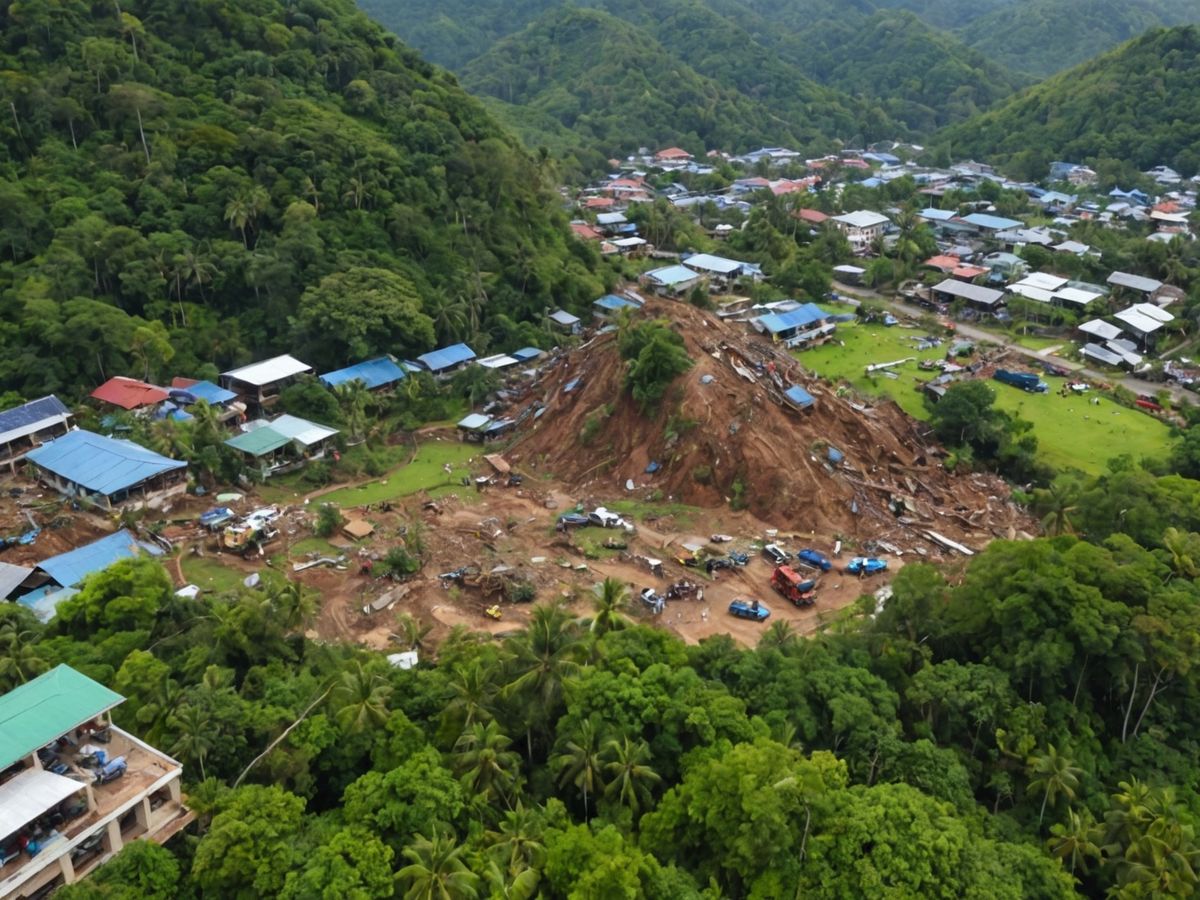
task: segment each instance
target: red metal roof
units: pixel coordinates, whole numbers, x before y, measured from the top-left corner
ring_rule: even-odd
[[[990,270],[985,268],[973,266],[961,266],[954,269],[951,274],[956,278],[961,279],[972,280],[985,274]]]
[[[585,240],[601,240],[602,236],[598,231],[588,224],[582,223],[572,223],[570,227],[577,236]]]
[[[952,271],[960,266],[961,262],[957,257],[948,255],[938,255],[926,260],[923,264],[925,266],[935,268],[945,272]]]
[[[655,155],[655,159],[680,159],[691,158],[692,155],[685,150],[677,147],[671,147],[658,151]]]
[[[815,224],[821,224],[828,220],[829,216],[821,211],[809,208],[801,208],[794,213],[798,219]]]
[[[160,388],[135,379],[119,376],[115,376],[94,390],[90,396],[96,399],[130,410],[143,406],[156,404],[169,398],[168,392]]]

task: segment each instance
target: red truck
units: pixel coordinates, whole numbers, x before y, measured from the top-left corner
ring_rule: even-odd
[[[816,584],[815,580],[805,578],[788,565],[782,565],[775,568],[770,580],[771,586],[782,596],[797,606],[810,606],[815,602]]]

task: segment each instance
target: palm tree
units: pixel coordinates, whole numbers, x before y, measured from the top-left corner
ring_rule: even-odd
[[[1170,565],[1173,572],[1176,576],[1194,579],[1200,575],[1200,557],[1194,552],[1200,545],[1191,534],[1182,532],[1177,528],[1173,526],[1165,530],[1162,542],[1170,557]]]
[[[355,379],[336,386],[333,392],[343,413],[352,440],[361,439],[365,431],[367,419],[366,414],[367,407],[371,400],[371,395],[361,380]]]
[[[1084,772],[1072,764],[1070,760],[1058,753],[1054,745],[1049,744],[1045,754],[1030,758],[1027,764],[1032,775],[1029,785],[1030,790],[1041,792],[1043,796],[1038,823],[1040,827],[1044,819],[1044,815],[1047,805],[1062,795],[1070,801],[1075,798],[1080,776]]]
[[[510,749],[511,740],[503,734],[495,720],[485,723],[477,722],[463,732],[455,743],[454,767],[464,786],[475,796],[487,804],[498,798],[509,804],[520,780],[520,759],[518,754]]]
[[[759,649],[773,648],[782,649],[796,643],[797,637],[795,630],[791,623],[785,620],[777,620],[764,632],[757,645]]]
[[[535,607],[528,625],[520,635],[508,641],[509,667],[513,677],[503,691],[506,697],[518,696],[523,699],[529,712],[527,739],[531,756],[531,734],[533,727],[555,718],[561,705],[563,681],[578,672],[581,647],[576,626],[567,612],[556,604]]]
[[[590,820],[589,807],[589,797],[604,789],[598,731],[592,719],[582,721],[574,738],[563,741],[562,750],[551,759],[551,767],[557,771],[559,786],[573,785],[581,791],[584,807],[585,821]]]
[[[514,809],[507,811],[495,831],[485,832],[485,838],[490,842],[488,854],[501,865],[510,878],[522,871],[530,869],[540,869],[545,860],[545,847],[542,841],[544,828],[540,817],[532,810],[525,808],[519,800]]]
[[[1078,867],[1083,873],[1087,874],[1087,862],[1089,858],[1097,860],[1101,859],[1101,847],[1094,841],[1098,836],[1099,829],[1090,811],[1085,808],[1081,814],[1072,809],[1068,809],[1066,822],[1053,825],[1050,829],[1052,836],[1046,843],[1051,853],[1066,864],[1073,875]]]
[[[393,689],[380,675],[366,671],[360,663],[356,663],[354,668],[342,673],[340,681],[330,699],[341,705],[336,712],[337,721],[345,731],[360,732],[369,727],[382,727],[389,715],[388,701]]]
[[[403,854],[410,864],[397,871],[397,878],[404,889],[404,900],[475,900],[478,896],[478,878],[468,870],[461,858],[463,850],[456,842],[453,834],[443,834],[434,829],[431,839],[417,833],[413,843],[404,849]]]
[[[202,707],[189,702],[168,719],[169,726],[177,732],[177,738],[171,747],[171,752],[179,757],[185,762],[194,762],[199,766],[201,782],[206,779],[204,764],[206,758],[214,743],[211,717]]]
[[[267,590],[269,600],[274,611],[277,615],[279,623],[289,631],[294,631],[306,626],[315,616],[317,608],[316,596],[314,592],[306,590],[300,582],[285,578],[281,581],[273,578]]]
[[[426,639],[432,630],[432,626],[423,622],[407,612],[402,612],[396,615],[397,632],[392,635],[406,650],[420,650],[424,647]]]
[[[651,757],[650,748],[644,740],[634,742],[627,736],[620,741],[614,739],[605,743],[604,754],[609,761],[603,767],[609,778],[605,793],[606,797],[628,807],[635,816],[645,806],[651,802],[651,787],[661,781],[660,776],[648,764]]]
[[[450,722],[461,716],[463,729],[479,722],[488,722],[494,718],[493,703],[499,690],[496,667],[476,657],[466,665],[455,668],[449,685],[453,695],[445,707],[444,713]]]
[[[9,621],[0,626],[0,681],[5,682],[5,690],[24,682],[48,670],[49,665],[45,659],[41,657],[37,649],[37,635],[30,630],[19,630],[15,622]]]
[[[612,631],[624,628],[629,622],[623,614],[629,602],[629,593],[625,584],[618,579],[609,576],[599,585],[593,600],[593,614],[591,618],[584,621],[592,634],[598,637]]]
[[[1041,527],[1047,536],[1054,536],[1074,533],[1074,526],[1070,516],[1077,511],[1078,492],[1074,486],[1056,480],[1049,488],[1036,490],[1034,494],[1034,506],[1042,516]]]

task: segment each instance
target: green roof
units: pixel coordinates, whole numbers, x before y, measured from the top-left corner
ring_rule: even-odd
[[[268,426],[263,426],[248,432],[245,432],[225,441],[226,445],[256,457],[265,455],[290,443],[291,439]]]
[[[0,771],[73,729],[87,722],[122,702],[123,697],[66,665],[60,665],[50,671],[0,696]]]

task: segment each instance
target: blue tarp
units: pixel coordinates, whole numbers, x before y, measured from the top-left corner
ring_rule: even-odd
[[[799,386],[791,386],[784,392],[786,397],[794,404],[801,408],[806,408],[814,404],[814,398],[803,388]]]
[[[26,458],[41,468],[90,491],[105,495],[112,495],[165,472],[186,468],[186,463],[167,458],[131,442],[107,437],[87,431],[75,430],[29,452]]]
[[[782,314],[772,313],[761,317],[757,320],[766,331],[772,334],[776,334],[804,327],[828,318],[829,314],[812,303],[806,303],[799,307]]]
[[[236,393],[221,387],[209,381],[200,381],[195,384],[182,389],[196,400],[202,400],[213,406],[223,405],[238,398]]]
[[[63,554],[45,560],[36,567],[62,586],[71,588],[82,582],[88,575],[102,570],[122,559],[131,558],[144,552],[161,556],[161,551],[151,545],[138,542],[128,530],[122,529],[116,533]]]
[[[388,357],[380,357],[318,376],[322,382],[331,387],[357,380],[361,382],[369,391],[393,384],[404,378],[404,372],[396,362]]]
[[[423,354],[418,357],[418,361],[431,372],[439,372],[476,358],[476,353],[463,342]]]
[[[0,436],[17,431],[18,435],[30,433],[43,422],[68,415],[69,411],[55,395],[48,396],[0,413]]]

